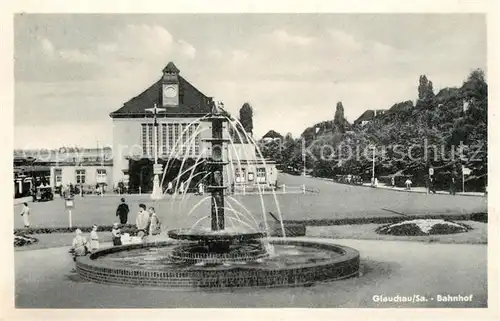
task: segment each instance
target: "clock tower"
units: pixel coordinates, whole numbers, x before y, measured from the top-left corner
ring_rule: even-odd
[[[162,86],[161,87],[162,107],[178,107],[179,103],[179,69],[170,61],[163,70]]]

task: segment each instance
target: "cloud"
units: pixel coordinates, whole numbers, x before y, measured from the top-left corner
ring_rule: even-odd
[[[80,48],[56,48],[48,38],[41,38],[39,42],[42,49],[42,53],[47,57],[56,57],[60,58],[62,62],[77,64],[99,64],[101,68],[115,70],[113,64],[122,65],[125,63],[132,63],[137,64],[138,61],[151,61],[151,63],[165,62],[168,58],[182,60],[193,60],[196,56],[196,49],[193,45],[186,41],[181,39],[176,40],[172,34],[165,28],[159,25],[137,24],[129,24],[119,29],[115,29],[114,35],[108,41],[92,44],[84,49]]]
[[[68,62],[75,63],[87,63],[94,62],[97,57],[94,55],[85,53],[81,51],[77,50],[60,50],[59,53],[60,57],[64,60]]]
[[[181,54],[182,54],[191,59],[194,59],[196,55],[196,50],[194,46],[183,40],[179,40],[178,43],[180,45],[180,49],[179,47]]]
[[[338,48],[348,52],[358,52],[362,50],[363,46],[362,42],[356,39],[350,34],[344,31],[337,29],[328,29],[328,33],[331,39],[329,40],[332,42],[328,43]]]
[[[314,38],[297,35],[293,35],[283,29],[277,29],[279,30],[275,30],[268,36],[273,42],[275,41],[279,43],[295,45],[296,46],[306,46],[314,42]]]
[[[54,46],[50,40],[46,38],[41,38],[37,41],[39,41],[40,48],[43,54],[47,57],[52,58],[54,55]]]

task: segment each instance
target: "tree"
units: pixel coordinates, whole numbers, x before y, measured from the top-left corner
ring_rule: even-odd
[[[421,75],[419,79],[418,94],[417,107],[429,108],[433,107],[434,94],[432,81],[429,81],[425,75]]]
[[[345,129],[344,122],[345,124],[344,112],[344,108],[342,104],[342,102],[338,102],[336,106],[336,109],[334,119],[334,124],[337,129],[337,131],[341,133],[345,133]]]
[[[249,135],[253,135],[253,109],[250,104],[248,102],[244,103],[239,112],[239,120],[242,124],[243,128]]]

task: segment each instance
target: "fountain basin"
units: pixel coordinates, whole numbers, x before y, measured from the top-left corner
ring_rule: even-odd
[[[175,241],[164,241],[152,243],[134,244],[113,247],[100,250],[86,257],[77,257],[76,262],[76,270],[82,279],[98,283],[131,286],[158,287],[184,289],[213,289],[259,287],[280,287],[310,285],[316,282],[331,281],[356,276],[359,270],[359,252],[348,247],[314,241],[269,238],[265,241],[274,246],[276,254],[268,257],[246,262],[229,262],[224,264],[199,266],[190,262],[177,262],[170,257],[171,252],[183,245]]]
[[[174,239],[191,241],[204,242],[218,242],[225,243],[242,242],[249,241],[262,238],[265,236],[265,232],[251,232],[247,231],[238,229],[234,229],[226,228],[225,230],[217,231],[213,231],[209,229],[180,229],[172,230],[168,231],[168,236]]]

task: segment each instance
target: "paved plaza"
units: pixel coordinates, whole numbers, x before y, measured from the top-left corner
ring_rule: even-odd
[[[345,245],[356,248],[361,254],[361,269],[362,273],[360,277],[327,283],[317,284],[310,287],[264,289],[239,289],[231,291],[180,291],[165,289],[136,288],[102,285],[83,281],[72,271],[73,263],[67,252],[68,247],[16,252],[15,256],[16,274],[16,307],[21,308],[223,308],[272,308],[289,307],[304,308],[377,307],[381,308],[400,307],[487,307],[487,245],[431,244],[412,242],[353,240],[334,240],[335,244]],[[413,296],[415,293],[429,299],[425,302],[413,303],[392,302],[388,303],[375,302],[374,295],[393,296]],[[471,302],[438,302],[437,295],[449,295],[473,296]]]
[[[284,220],[298,220],[397,216],[401,215],[459,214],[487,212],[487,197],[473,196],[431,195],[341,184],[314,178],[284,174],[279,174],[279,183],[291,186],[305,185],[315,192],[308,192],[304,195],[298,194],[281,194],[276,196]],[[153,202],[148,195],[124,195],[131,209],[129,216],[129,223],[135,223],[135,217],[140,203],[157,207],[158,216],[167,228],[173,228],[191,226],[201,218],[209,214],[209,198],[189,215],[190,210],[204,198],[189,193],[182,202],[178,195],[173,202],[173,196],[168,195],[160,202]],[[72,211],[73,226],[109,225],[117,221],[115,211],[121,197],[117,195],[108,195],[103,197],[96,196],[76,197],[75,207]],[[64,208],[64,200],[56,197],[54,201],[30,204],[32,210],[31,221],[32,227],[68,227],[68,211]],[[255,217],[256,221],[261,222],[263,215],[261,198],[257,195],[233,196],[239,202]],[[277,207],[273,195],[262,195],[265,211],[277,213]],[[20,215],[21,205],[14,205],[14,220],[15,228],[22,228],[22,220]],[[236,211],[246,213],[236,201],[226,198]],[[201,221],[202,226],[208,221]]]

